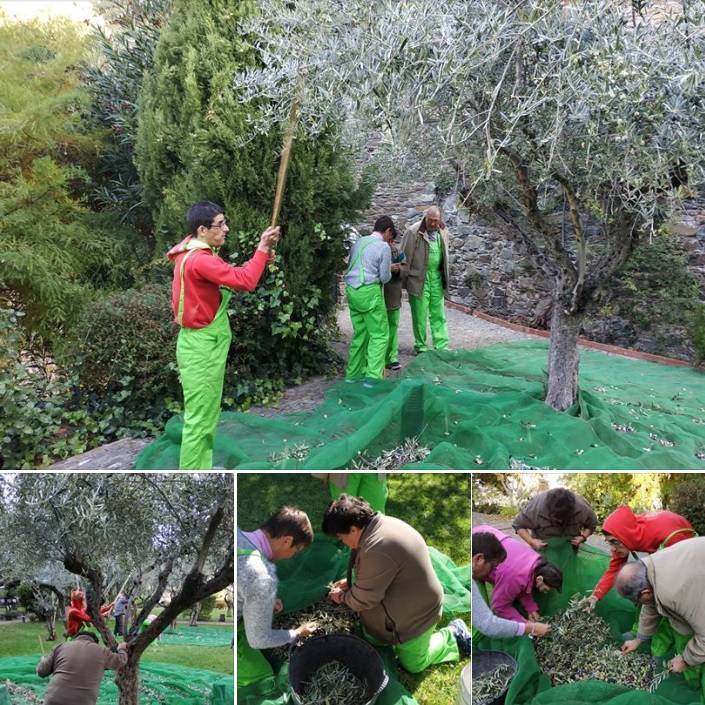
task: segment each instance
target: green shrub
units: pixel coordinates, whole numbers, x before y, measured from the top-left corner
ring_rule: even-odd
[[[700,367],[705,361],[705,304],[699,303],[695,308],[691,316],[689,323],[689,332],[694,349],[694,355],[693,364]]]
[[[689,520],[700,536],[705,536],[705,478],[700,477],[679,482],[671,489],[669,509],[683,516]]]
[[[101,430],[107,436],[120,435],[123,430],[157,430],[164,422],[180,393],[175,360],[176,327],[172,321],[169,287],[162,285],[149,285],[108,295],[87,305],[84,309],[65,346],[62,357],[75,373],[79,382],[82,404],[87,408],[99,412],[105,425]]]
[[[29,468],[47,464],[53,459],[66,457],[86,450],[88,436],[98,431],[98,422],[77,406],[75,382],[59,371],[40,365],[32,365],[23,349],[23,338],[19,324],[21,314],[11,309],[0,309],[0,420],[0,468],[7,470]]]
[[[202,601],[201,608],[199,615],[199,621],[207,621],[211,619],[212,614],[215,609],[216,605],[216,595],[211,595]]]

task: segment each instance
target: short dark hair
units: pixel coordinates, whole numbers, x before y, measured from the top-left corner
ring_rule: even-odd
[[[473,557],[477,555],[482,555],[485,561],[500,563],[506,559],[507,555],[506,550],[497,536],[489,532],[476,532],[471,535],[472,551]]]
[[[329,505],[324,514],[322,525],[322,529],[325,534],[332,536],[349,533],[351,527],[365,528],[374,516],[375,512],[367,501],[359,497],[343,494]]]
[[[546,507],[548,512],[552,519],[556,520],[560,526],[565,527],[570,523],[575,514],[576,499],[574,494],[570,491],[564,488],[556,488],[548,491],[546,501]]]
[[[560,591],[562,587],[563,577],[561,569],[556,565],[550,562],[544,560],[538,564],[534,572],[534,579],[539,576],[543,577],[544,583],[550,587]]]
[[[391,217],[385,215],[380,217],[375,221],[374,226],[374,232],[384,233],[387,229],[391,228],[396,237],[397,232],[393,221]]]
[[[274,538],[288,536],[292,537],[292,545],[310,545],[313,541],[313,531],[309,517],[304,511],[296,508],[286,506],[281,508],[259,528],[267,533],[269,537]]]
[[[211,227],[216,216],[224,212],[223,208],[219,205],[213,202],[207,201],[201,201],[191,206],[186,215],[188,230],[191,235],[196,235],[199,226],[203,226],[207,228]]]

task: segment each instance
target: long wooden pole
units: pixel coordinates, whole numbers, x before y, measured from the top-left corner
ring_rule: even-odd
[[[298,96],[293,102],[287,119],[287,123],[281,155],[271,222],[271,227],[275,227],[278,223],[283,196],[291,149],[295,132],[300,104]]]

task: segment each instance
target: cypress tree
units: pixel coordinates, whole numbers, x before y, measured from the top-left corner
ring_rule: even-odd
[[[242,28],[242,20],[257,10],[252,1],[204,0],[198,3],[176,0],[169,23],[162,33],[156,52],[154,74],[143,86],[136,156],[146,203],[154,217],[157,258],[185,235],[185,211],[195,201],[210,199],[223,205],[231,229],[223,253],[238,264],[251,256],[260,233],[269,223],[282,141],[281,130],[247,139],[251,107],[241,104],[233,87],[233,77],[244,68],[255,65],[255,53]],[[311,139],[299,133],[294,145],[280,221],[284,230],[275,265],[271,266],[257,292],[233,296],[231,314],[234,337],[229,363],[238,380],[226,373],[225,406],[230,395],[240,405],[251,401],[255,381],[259,398],[282,383],[319,369],[328,358],[323,323],[335,307],[334,286],[344,255],[341,225],[354,219],[370,196],[365,186],[356,187],[350,158],[335,130]]]

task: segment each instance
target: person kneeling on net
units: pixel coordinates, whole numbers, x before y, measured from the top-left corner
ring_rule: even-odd
[[[535,621],[520,622],[500,617],[493,614],[482,595],[483,589],[478,583],[486,580],[491,573],[507,558],[507,552],[498,538],[492,533],[481,531],[474,531],[472,535],[472,604],[473,628],[477,629],[482,635],[492,638],[510,638],[524,635],[545,636],[550,630],[550,625]]]
[[[43,678],[52,675],[51,680],[44,698],[43,705],[96,705],[101,681],[105,670],[118,670],[127,664],[127,643],[120,643],[116,653],[99,645],[97,636],[89,632],[81,632],[73,639],[59,645],[48,655],[43,657],[36,668],[37,675]]]
[[[335,583],[328,596],[333,603],[345,605],[359,614],[365,636],[372,644],[392,646],[402,666],[409,672],[417,673],[434,664],[459,660],[461,653],[470,656],[470,633],[462,620],[455,620],[447,627],[439,630],[435,628],[442,615],[443,589],[432,567],[428,549],[421,535],[405,522],[374,511],[368,503],[360,498],[344,494],[329,505],[324,516],[322,528],[327,535],[336,537],[352,550],[347,578]]]
[[[313,532],[310,521],[306,513],[296,508],[282,507],[256,531],[250,532],[237,531],[237,686],[244,687],[273,676],[272,667],[260,650],[282,646],[294,642],[297,638],[308,636],[316,630],[317,624],[313,622],[304,624],[295,629],[272,629],[272,615],[282,610],[282,603],[277,597],[278,581],[274,562],[291,558],[310,545],[313,540]]]
[[[473,528],[473,538],[478,533],[488,533],[495,536],[505,549],[506,557],[483,580],[494,585],[491,601],[492,611],[499,616],[519,622],[537,622],[539,618],[538,606],[533,595],[535,590],[542,593],[555,589],[560,590],[562,586],[562,572],[557,566],[549,562],[525,544],[488,525],[481,525]],[[515,600],[523,607],[527,614],[526,618],[515,608]]]
[[[611,550],[612,554],[609,566],[597,584],[588,600],[587,606],[590,610],[595,608],[599,600],[603,599],[613,586],[617,573],[628,561],[630,552],[647,553],[651,554],[697,535],[690,522],[678,514],[668,511],[658,511],[635,514],[629,506],[620,506],[604,520],[602,532]]]
[[[642,605],[636,638],[625,642],[622,647],[624,654],[636,650],[640,644],[655,634],[662,617],[667,618],[675,633],[681,636],[691,636],[680,653],[669,662],[669,669],[675,672],[683,672],[689,667],[705,663],[705,600],[702,595],[705,584],[705,538],[693,538],[625,565],[618,574],[615,586],[620,595]]]
[[[555,488],[538,494],[526,503],[512,523],[512,527],[520,538],[535,550],[542,550],[547,545],[544,539],[556,537],[565,537],[576,549],[581,543],[585,543],[597,526],[596,514],[584,498],[564,488]]]

